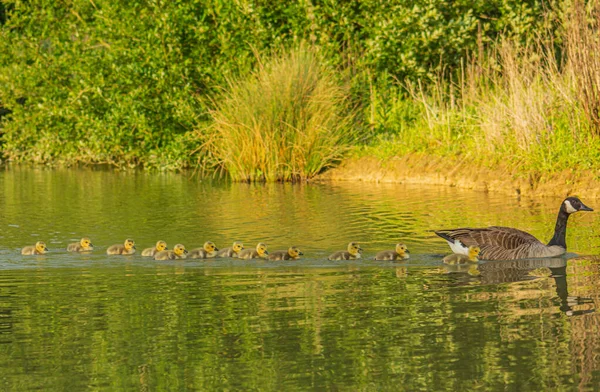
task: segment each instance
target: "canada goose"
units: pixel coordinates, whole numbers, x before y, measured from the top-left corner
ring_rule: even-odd
[[[465,264],[469,262],[478,262],[478,256],[480,252],[480,248],[477,246],[469,246],[468,251],[468,255],[454,253],[443,258],[444,263],[453,265],[456,264]]]
[[[405,244],[397,243],[395,247],[395,251],[381,251],[376,254],[375,260],[397,260],[408,259],[410,256],[406,253],[409,253]]]
[[[22,248],[21,253],[23,255],[40,255],[44,254],[48,252],[45,242],[41,241],[37,241],[35,245]]]
[[[167,244],[165,241],[159,240],[154,247],[150,248],[147,248],[142,251],[141,256],[148,257],[152,257],[156,255],[157,253],[162,251],[167,250]]]
[[[297,247],[293,246],[284,251],[276,251],[269,254],[268,259],[269,260],[273,261],[284,260],[296,260],[300,258],[299,256],[303,255],[303,254]]]
[[[347,251],[339,251],[332,254],[328,257],[328,260],[349,260],[360,259],[361,255],[362,249],[358,243],[354,242],[350,242],[347,247]]]
[[[208,241],[204,243],[203,248],[197,248],[190,251],[189,258],[200,258],[204,259],[207,258],[212,258],[216,257],[218,250],[219,250],[213,242]]]
[[[462,228],[436,231],[435,233],[447,241],[454,253],[468,254],[468,246],[479,246],[481,250],[480,258],[486,260],[513,260],[527,258],[554,257],[566,253],[566,231],[567,221],[570,215],[578,211],[593,211],[593,209],[586,206],[576,197],[568,197],[561,203],[556,222],[554,235],[546,246],[532,235],[517,229],[507,227],[493,226],[486,228]]]
[[[70,252],[79,252],[92,251],[94,247],[93,246],[90,239],[86,237],[84,237],[77,243],[72,243],[67,246],[67,251]]]
[[[255,249],[245,249],[239,252],[238,257],[238,258],[247,260],[257,258],[265,258],[268,256],[267,245],[263,243],[258,243]]]
[[[110,255],[130,255],[134,254],[136,250],[134,240],[130,239],[126,239],[123,245],[119,244],[118,244],[110,246],[107,250],[107,254]]]
[[[164,250],[157,252],[154,256],[154,260],[165,260],[186,259],[188,251],[185,249],[184,245],[180,244],[176,244],[173,250]]]
[[[244,249],[243,243],[239,241],[235,241],[232,247],[224,248],[217,252],[217,257],[231,257],[235,258],[238,257],[239,252]]]

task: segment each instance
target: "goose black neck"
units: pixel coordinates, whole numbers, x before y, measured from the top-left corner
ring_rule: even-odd
[[[555,228],[554,236],[553,237],[548,244],[548,246],[556,245],[561,247],[565,249],[567,248],[566,243],[566,231],[567,223],[569,215],[562,206],[557,217]]]

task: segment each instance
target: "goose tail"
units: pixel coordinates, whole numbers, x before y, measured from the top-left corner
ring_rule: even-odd
[[[463,254],[468,256],[468,247],[464,243],[457,239],[453,238],[448,230],[440,230],[435,232],[435,234],[447,241],[448,244],[453,252],[457,254]]]

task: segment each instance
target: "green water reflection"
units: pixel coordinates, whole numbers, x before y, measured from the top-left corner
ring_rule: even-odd
[[[481,264],[476,272],[442,266],[440,259],[449,250],[429,230],[464,225],[502,224],[523,228],[542,238],[549,238],[560,199],[534,201],[446,188],[346,183],[331,185],[246,185],[203,182],[180,175],[130,174],[88,170],[37,170],[17,168],[0,173],[0,387],[4,390],[405,390],[598,390],[600,383],[600,342],[598,313],[600,261],[596,256]],[[265,240],[273,250],[293,244],[303,248],[304,260],[273,263],[235,260],[158,262],[132,257],[105,256],[105,247],[133,236],[140,249],[162,238],[171,244],[181,242],[191,249],[209,239],[223,247],[237,239],[249,244]],[[412,258],[406,263],[373,262],[328,262],[325,257],[351,240],[359,241],[369,257],[401,240],[410,247]],[[571,252],[594,254],[600,244],[595,213],[572,218],[567,239]],[[72,255],[61,249],[82,235],[90,236],[98,249],[92,255]],[[40,257],[19,256],[17,248],[43,238],[54,252]],[[586,201],[591,207],[600,207],[600,202]]]

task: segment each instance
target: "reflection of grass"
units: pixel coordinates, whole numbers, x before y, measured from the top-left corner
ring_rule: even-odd
[[[258,180],[298,180],[312,177],[341,158],[349,143],[356,139],[351,123],[352,115],[345,110],[348,92],[340,86],[332,72],[322,65],[318,55],[311,50],[301,47],[286,54],[276,56],[263,65],[249,78],[231,81],[227,90],[220,98],[211,114],[214,122],[207,146],[210,156],[235,180],[253,181]]]
[[[459,156],[473,162],[491,165],[501,162],[524,173],[552,174],[575,168],[593,170],[600,170],[600,121],[597,114],[600,101],[597,84],[600,60],[597,17],[587,23],[582,9],[574,6],[574,11],[567,12],[563,26],[567,37],[558,52],[567,56],[564,62],[554,48],[555,42],[539,40],[537,44],[526,47],[519,46],[506,40],[498,45],[494,53],[467,64],[452,84],[441,78],[428,86],[419,84],[397,87],[398,92],[407,86],[409,94],[396,96],[388,91],[391,87],[385,85],[371,90],[370,120],[378,135],[370,146],[359,148],[358,154],[386,158],[420,152],[440,156]]]

